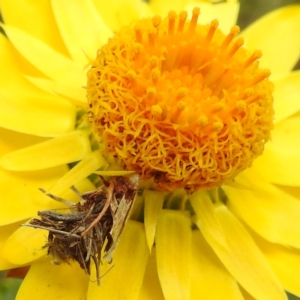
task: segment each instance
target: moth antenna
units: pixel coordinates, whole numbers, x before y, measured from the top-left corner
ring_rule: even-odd
[[[62,198],[54,195],[41,188],[38,189],[47,196],[59,202],[63,203],[69,207],[75,206],[74,205],[74,203],[65,199]]]
[[[84,200],[84,199],[81,194],[79,190],[74,186],[71,186],[70,188],[80,199]]]

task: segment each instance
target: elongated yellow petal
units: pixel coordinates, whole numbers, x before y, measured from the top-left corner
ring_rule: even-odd
[[[28,134],[43,136],[54,136],[73,130],[76,119],[76,111],[75,107],[65,100],[51,97],[42,99],[34,96],[29,97],[29,96],[10,98],[6,98],[0,94],[0,126],[4,128]]]
[[[281,79],[274,82],[275,86],[274,96],[275,122],[277,123],[294,114],[300,111],[300,100],[299,102],[300,94],[300,71],[295,71]]]
[[[18,150],[44,141],[48,139],[36,136],[28,135],[13,131],[6,129],[0,127],[0,134],[1,138],[0,149],[0,157],[10,152]]]
[[[163,15],[167,15],[170,10],[170,2],[167,0],[151,0],[149,4],[150,7],[154,13],[155,14]],[[188,2],[187,0],[176,0],[178,1],[174,1],[173,0],[171,9],[177,12],[179,12],[184,9]]]
[[[142,17],[148,17],[153,14],[149,8],[149,4],[142,0],[131,0],[128,6],[128,0],[114,0],[114,5],[110,5],[112,3],[105,0],[92,0],[99,14],[110,29],[114,32],[119,31],[122,27],[130,24],[134,21]]]
[[[209,199],[202,199],[201,207],[194,206],[194,203],[201,200],[195,196],[190,200],[196,212],[198,219],[196,223],[201,229],[206,240],[215,252],[227,269],[239,283],[242,286],[257,300],[274,299],[287,299],[283,290],[270,267],[260,251],[250,236],[238,220],[229,212],[225,206],[220,204],[216,208],[208,204]],[[228,247],[224,247],[215,239],[215,235],[206,221],[206,217],[202,215],[210,213],[216,220],[220,227],[221,233],[227,241]]]
[[[82,66],[79,64],[77,64],[53,49],[41,41],[18,29],[7,25],[3,25],[3,27],[10,40],[16,49],[32,64],[39,70],[50,78],[56,81],[63,82],[76,85],[77,86],[82,86],[85,84],[86,76]],[[25,44],[28,47],[24,47]]]
[[[47,209],[50,201],[55,202],[38,190],[41,187],[46,189],[65,174],[68,169],[66,165],[39,171],[29,172],[14,172],[6,171],[0,168],[0,189],[1,193],[0,210],[0,225],[10,224],[22,220],[27,219],[35,215],[37,210]]]
[[[154,241],[157,223],[159,214],[162,209],[163,204],[165,196],[165,193],[160,192],[156,191],[145,190],[145,199],[144,220],[146,232],[147,242],[150,251],[150,253],[152,248]]]
[[[282,185],[293,186],[300,186],[299,168],[294,166],[300,166],[300,140],[299,136],[300,128],[300,117],[294,117],[283,121],[276,125],[272,133],[272,141],[268,143],[262,156],[258,158],[254,164],[254,169],[265,177],[268,181]]]
[[[8,260],[4,258],[3,251],[3,247],[10,235],[13,234],[14,231],[18,229],[21,223],[19,222],[20,223],[15,223],[8,225],[4,226],[0,226],[0,250],[1,248],[0,257],[0,270],[2,270],[11,269],[16,267],[16,265],[12,263]],[[18,247],[20,246],[19,244]]]
[[[190,219],[180,211],[162,210],[157,226],[156,241],[156,249],[158,274],[164,296],[166,300],[186,299],[186,300],[190,299],[190,267],[191,245],[191,228]]]
[[[250,25],[247,29],[242,32],[242,35],[245,39],[248,50],[254,50],[258,49],[263,52],[263,56],[260,60],[260,64],[262,67],[271,69],[273,75],[277,75],[284,74],[292,70],[299,58],[300,38],[297,28],[300,28],[300,5],[290,5],[271,12]]]
[[[87,64],[87,57],[93,59],[96,55],[97,51],[113,34],[97,13],[96,9],[91,1],[87,0],[75,1],[62,0],[58,1],[51,1],[56,21],[66,45],[73,59],[78,62],[83,64]]]
[[[50,3],[48,0],[40,0],[37,2],[33,0],[17,0],[13,1],[7,0],[1,0],[1,13],[3,17],[5,24],[15,27],[19,28],[31,35],[39,39],[58,51],[65,55],[69,55],[67,51],[62,40],[53,15]]]
[[[48,232],[39,229],[35,229],[28,227],[20,227],[8,238],[3,248],[3,257],[10,262],[16,265],[24,265],[32,262],[47,254],[47,249],[42,247],[47,243],[47,238]]]
[[[56,82],[42,78],[38,78],[27,76],[26,77],[28,80],[39,88],[46,91],[47,92],[55,95],[59,95],[64,97],[68,100],[75,105],[80,106],[84,108],[86,108],[87,103],[86,98],[86,91],[83,87],[79,86],[64,84],[66,83]]]
[[[86,291],[89,279],[87,276],[77,263],[70,263],[70,265],[65,263],[58,266],[50,263],[50,259],[48,256],[33,263],[19,290],[17,295],[16,300],[41,299],[49,300],[58,299],[65,300],[86,299]]]
[[[133,300],[138,299],[143,280],[144,274],[149,256],[149,251],[147,246],[145,233],[143,224],[129,220],[121,237],[113,257],[113,261],[112,265],[108,264],[104,262],[103,266],[100,266],[102,274],[103,274],[110,270],[106,275],[101,278],[101,288],[95,282],[89,284],[88,294],[87,298],[90,300],[103,299],[115,300],[128,299]]]
[[[81,160],[83,158],[90,152],[90,144],[87,131],[82,130],[78,130],[47,141],[22,149],[9,153],[0,159],[0,164],[4,169],[18,171],[29,171],[45,169]]]
[[[156,252],[154,247],[153,250],[149,259],[148,262],[144,278],[143,283],[140,294],[138,299],[141,300],[165,300],[160,284],[157,271]]]
[[[272,242],[295,247],[300,248],[300,242],[299,238],[300,234],[300,203],[298,199],[280,190],[266,181],[257,173],[251,168],[238,177],[237,181],[250,189],[240,189],[224,186],[224,189],[228,198],[228,207],[255,231],[266,239]]]
[[[300,284],[298,276],[295,276],[295,270],[299,270],[300,266],[300,251],[292,248],[285,247],[281,245],[270,243],[255,235],[254,237],[256,242],[266,257],[283,286],[286,290],[300,297]]]
[[[25,71],[33,76],[44,76],[40,72],[24,59],[22,59],[21,55],[16,51],[7,38],[2,34],[0,36],[0,60],[1,70],[0,74],[1,88],[1,94],[9,98],[20,97],[26,95],[34,95],[43,98],[48,94],[32,85],[29,81],[25,79],[22,73]]]
[[[201,13],[199,19],[199,24],[209,24],[212,20],[217,19],[219,22],[219,27],[225,34],[229,33],[232,26],[236,25],[237,20],[239,11],[239,1],[224,1],[224,3],[220,3],[214,4],[207,1],[193,1],[184,8],[191,12],[195,6],[201,7],[200,8]]]
[[[61,191],[65,190],[91,174],[96,170],[103,167],[107,165],[106,161],[99,151],[95,151],[85,156],[75,167],[74,167],[67,173],[57,181],[54,184],[49,191],[50,192],[55,194]]]
[[[194,229],[193,234],[191,269],[191,300],[205,299],[214,300],[243,300],[243,298],[237,283],[233,277],[228,272],[215,254],[204,239],[200,231]]]

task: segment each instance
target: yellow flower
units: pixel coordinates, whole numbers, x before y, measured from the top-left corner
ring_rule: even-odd
[[[133,59],[133,63],[139,64],[137,69],[128,63],[124,51],[115,61],[113,45],[120,47],[121,38],[136,35],[136,42],[144,41],[142,22],[136,27],[123,27],[142,17],[165,16],[171,10],[180,12],[185,8],[191,13],[195,3],[188,1],[167,1],[158,0],[149,2],[118,0],[113,6],[106,1],[40,1],[37,6],[27,1],[19,1],[17,10],[10,0],[0,0],[6,36],[0,35],[1,84],[0,93],[1,168],[0,233],[1,254],[0,265],[2,270],[31,265],[19,291],[17,299],[190,299],[286,299],[284,289],[300,296],[300,286],[294,271],[300,267],[300,229],[299,178],[297,171],[300,164],[299,145],[300,71],[290,72],[299,58],[300,39],[296,29],[300,27],[300,5],[295,5],[277,10],[265,16],[241,33],[251,54],[240,48],[240,42],[230,42],[225,55],[238,56],[238,60],[224,60],[229,71],[235,68],[233,79],[242,78],[238,83],[225,76],[215,56],[212,60],[210,81],[225,79],[233,84],[234,92],[223,85],[222,90],[228,101],[207,96],[205,106],[198,107],[193,99],[199,97],[199,80],[191,81],[187,89],[168,90],[167,99],[176,101],[176,107],[164,100],[151,102],[151,96],[157,93],[140,74],[141,67],[146,74],[148,63],[155,63],[160,56],[151,52],[151,60]],[[97,287],[95,271],[88,277],[77,263],[52,265],[44,247],[47,232],[18,226],[35,216],[37,211],[65,207],[37,190],[41,187],[58,196],[76,201],[76,196],[69,189],[73,184],[82,192],[94,189],[97,181],[91,174],[98,169],[110,174],[125,167],[157,182],[142,180],[142,191],[136,198],[131,218],[128,222],[113,257],[112,266],[103,261],[101,285]],[[161,166],[159,160],[149,166],[143,161],[146,148],[140,153],[129,147],[123,147],[124,137],[115,140],[123,130],[113,127],[119,116],[126,118],[134,107],[123,104],[137,99],[146,90],[145,110],[151,111],[150,119],[160,121],[168,115],[173,132],[178,132],[201,111],[206,111],[196,121],[197,126],[188,128],[196,133],[212,119],[211,127],[205,133],[205,137],[221,132],[225,123],[223,118],[236,109],[242,114],[254,112],[256,123],[250,126],[249,118],[236,128],[250,130],[248,135],[260,134],[257,146],[249,151],[246,159],[232,172],[233,161],[226,166],[229,146],[222,153],[220,163],[228,177],[203,177],[201,182],[188,176],[178,177],[183,164],[172,163]],[[220,13],[219,26],[227,37],[236,19],[238,4],[234,1],[214,5],[198,1],[202,12],[197,23],[206,25]],[[216,28],[216,21],[207,26],[199,26],[202,40],[215,47],[206,55],[217,54],[215,38],[224,37]],[[272,117],[271,88],[264,69],[271,69],[275,90],[273,94],[275,115],[272,142],[266,143],[263,155],[253,161],[261,153],[264,143],[268,140]],[[143,143],[146,131],[144,125],[149,121],[141,119],[134,131],[136,141]],[[109,101],[120,95],[124,101],[108,105],[106,101],[97,102],[97,93]],[[100,147],[87,121],[87,110],[94,129],[100,133]],[[258,104],[253,111],[248,111],[248,97]],[[163,145],[153,144],[161,150],[177,144],[164,141]],[[133,44],[134,55],[147,54]],[[257,49],[262,50],[263,55],[257,67]],[[100,69],[106,76],[97,82],[97,73]],[[160,91],[166,92],[166,81],[161,81]],[[174,28],[171,21],[166,20],[166,25],[171,32]],[[122,75],[122,82],[115,80],[111,74]],[[244,89],[251,82],[251,90],[239,91],[237,85]],[[155,42],[155,32],[149,34],[150,43]],[[170,176],[162,174],[171,165]],[[98,108],[105,115],[98,119]],[[215,139],[218,143],[211,145],[220,147],[221,139]],[[98,88],[104,79],[109,84]],[[254,162],[252,166],[241,173],[236,174]],[[126,105],[120,110],[112,110],[120,105]],[[232,99],[235,90],[241,92]],[[91,107],[87,106],[86,93]],[[193,193],[186,193],[189,186]],[[141,158],[135,161],[134,154]],[[97,49],[101,49],[96,60]]]

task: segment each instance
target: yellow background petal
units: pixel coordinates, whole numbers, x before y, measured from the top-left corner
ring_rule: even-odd
[[[104,262],[103,266],[100,266],[102,274],[106,274],[101,279],[101,287],[97,286],[96,282],[90,283],[87,297],[89,300],[104,299],[115,300],[128,299],[133,300],[138,299],[143,280],[145,270],[149,256],[149,251],[147,246],[145,233],[143,224],[129,220],[126,225],[125,229],[121,236],[120,241],[113,256],[113,261],[111,265]]]
[[[300,186],[299,165],[300,167],[300,117],[292,117],[277,124],[272,133],[272,140],[266,146],[263,155],[254,162],[253,166],[257,173],[261,173],[267,180],[278,184],[290,186]]]
[[[51,1],[53,10],[60,32],[71,55],[74,60],[85,65],[87,62],[87,56],[92,59],[96,58],[97,51],[113,34],[97,13],[96,9],[90,0],[73,1],[63,0],[57,1]],[[111,1],[109,5],[112,5]]]
[[[96,170],[105,166],[107,163],[106,161],[99,151],[95,151],[85,156],[83,160],[82,160],[68,172],[52,185],[49,191],[50,192],[55,194],[70,187],[88,176]]]
[[[62,99],[49,97],[45,98],[41,98],[33,96],[29,96],[9,98],[4,97],[0,93],[0,126],[4,128],[32,135],[47,136],[55,136],[74,129],[76,118],[76,108],[67,101]]]
[[[50,257],[46,257],[36,262],[32,265],[19,290],[16,299],[17,300],[39,299],[48,300],[58,299],[63,300],[86,299],[86,291],[89,278],[79,266],[76,262],[69,264],[71,265],[65,263],[58,266],[50,263]]]
[[[223,3],[212,4],[207,1],[194,1],[184,8],[191,12],[195,6],[201,7],[200,8],[201,15],[200,13],[198,24],[210,24],[211,20],[217,19],[219,22],[219,27],[223,32],[225,34],[229,33],[232,26],[236,25],[237,20],[239,11],[239,1],[227,1]]]
[[[16,265],[10,262],[3,257],[3,247],[8,237],[17,229],[18,229],[21,223],[22,222],[17,222],[19,223],[14,223],[9,225],[3,226],[0,227],[0,270],[2,270],[11,269],[16,267]],[[20,246],[19,244],[18,247]]]
[[[244,228],[233,215],[229,212],[225,206],[220,204],[212,210],[212,207],[208,205],[202,205],[203,210],[206,209],[208,213],[212,214],[216,220],[220,225],[221,232],[226,240],[229,248],[224,247],[215,239],[211,229],[202,216],[204,211],[196,209],[192,200],[192,204],[199,219],[195,222],[202,230],[204,237],[227,269],[238,282],[252,295],[258,300],[273,299],[287,299],[283,290],[267,262],[258,248],[253,241],[251,237]]]
[[[138,299],[141,300],[165,300],[160,284],[157,271],[156,253],[155,248],[154,248],[148,261],[143,282],[143,283],[140,294]]]
[[[242,32],[242,35],[245,39],[247,48],[253,51],[258,49],[262,51],[263,56],[260,60],[260,66],[271,70],[272,74],[276,75],[285,74],[291,70],[299,59],[300,37],[299,33],[300,23],[300,5],[290,5],[271,12],[255,22]]]
[[[187,4],[188,2],[188,0],[181,0],[173,1],[171,6],[169,0],[151,0],[149,4],[150,7],[154,13],[154,14],[158,14],[161,15],[162,18],[167,17],[169,11],[172,10],[179,13],[181,11],[182,11]]]
[[[0,157],[10,152],[24,148],[24,147],[28,147],[34,144],[36,144],[47,140],[46,138],[38,137],[39,136],[28,135],[13,131],[6,129],[0,127],[0,134],[1,138],[0,149]]]
[[[81,160],[83,158],[90,152],[90,144],[87,131],[82,130],[77,130],[72,132],[29,147],[12,152],[6,155],[0,159],[0,164],[4,169],[16,171],[29,171],[45,169]]]
[[[65,98],[73,104],[85,108],[87,107],[86,92],[86,90],[81,86],[70,85],[65,83],[57,82],[56,82],[42,78],[38,78],[34,77],[26,76],[27,79],[36,86],[41,89],[46,91],[48,93],[61,96]]]
[[[264,180],[259,173],[255,173],[253,169],[249,169],[237,178],[237,182],[246,187],[245,189],[239,189],[225,186],[223,187],[228,198],[228,206],[231,211],[238,216],[252,228],[256,232],[271,242],[278,243],[295,247],[300,248],[300,200],[280,190]]]
[[[163,204],[165,196],[165,193],[160,192],[156,191],[145,190],[144,195],[145,193],[145,199],[144,220],[146,232],[147,242],[149,249],[150,253],[152,248],[154,241],[157,223],[159,214],[162,209]]]
[[[3,248],[3,257],[10,262],[16,265],[24,265],[32,262],[47,254],[47,249],[43,248],[47,242],[48,231],[38,229],[34,229],[30,227],[20,227],[8,238]]]
[[[166,210],[162,210],[157,226],[156,237],[156,249],[158,274],[164,296],[166,300],[190,300],[190,267],[191,245],[191,238],[192,234],[190,220],[185,214],[179,211]]]
[[[19,28],[33,36],[39,39],[63,54],[68,56],[68,53],[60,36],[53,14],[49,0],[13,0],[15,1],[7,0],[1,0],[1,13],[6,24]]]
[[[243,300],[241,292],[235,280],[228,272],[204,239],[199,230],[193,230],[191,270],[191,300],[207,299],[212,300]]]
[[[275,85],[274,96],[275,122],[277,123],[294,114],[300,111],[300,71],[295,71],[281,79],[274,82]]]
[[[32,64],[39,70],[53,80],[68,83],[73,84],[77,86],[81,86],[85,84],[86,78],[85,72],[83,70],[83,66],[77,64],[53,49],[43,42],[16,28],[5,25],[3,27],[10,40],[16,49]]]
[[[64,205],[43,194],[38,188],[42,188],[46,189],[65,174],[68,169],[66,165],[54,168],[32,172],[11,172],[0,169],[0,189],[1,193],[0,210],[0,225],[10,224],[18,221],[30,218],[35,215],[38,210],[50,209],[64,207]],[[80,191],[86,191],[94,189],[94,187],[88,179],[82,180],[76,185]],[[61,192],[56,195],[68,199],[79,200],[76,194],[70,190],[65,190],[63,193]]]
[[[25,72],[33,76],[42,76],[44,75],[34,67],[19,54],[8,40],[3,34],[0,34],[0,60],[1,70],[0,74],[1,86],[1,94],[2,94],[8,97],[12,97],[26,95],[33,95],[41,97],[45,97],[48,94],[37,88],[24,78],[23,73]]]
[[[285,247],[281,245],[270,243],[256,235],[254,235],[255,240],[265,256],[285,289],[286,290],[300,297],[300,284],[299,277],[295,275],[296,270],[299,270],[300,266],[300,251],[292,248]]]
[[[148,3],[142,0],[130,0],[130,4],[127,0],[115,0],[111,1],[101,0],[92,0],[99,14],[110,29],[115,32],[121,29],[122,26],[130,25],[133,21],[137,20],[142,17],[147,17],[153,15],[149,7]]]

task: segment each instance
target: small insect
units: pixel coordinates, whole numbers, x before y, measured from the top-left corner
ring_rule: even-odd
[[[48,193],[41,189],[45,194],[55,200],[65,203],[69,207],[70,212],[65,214],[59,213],[52,210],[39,211],[38,215],[41,219],[33,219],[23,226],[43,229],[49,231],[48,237],[48,241],[44,247],[48,249],[48,254],[52,255],[54,264],[59,264],[62,262],[77,261],[83,270],[90,275],[90,263],[92,259],[96,267],[97,284],[100,285],[100,273],[99,266],[101,262],[101,253],[103,248],[103,257],[108,263],[112,263],[112,257],[120,236],[128,219],[138,188],[139,176],[135,174],[132,175],[113,177],[108,182],[102,178],[104,184],[96,190],[82,194],[74,187],[71,187],[73,191],[80,196],[81,201],[75,204],[59,197]]]

